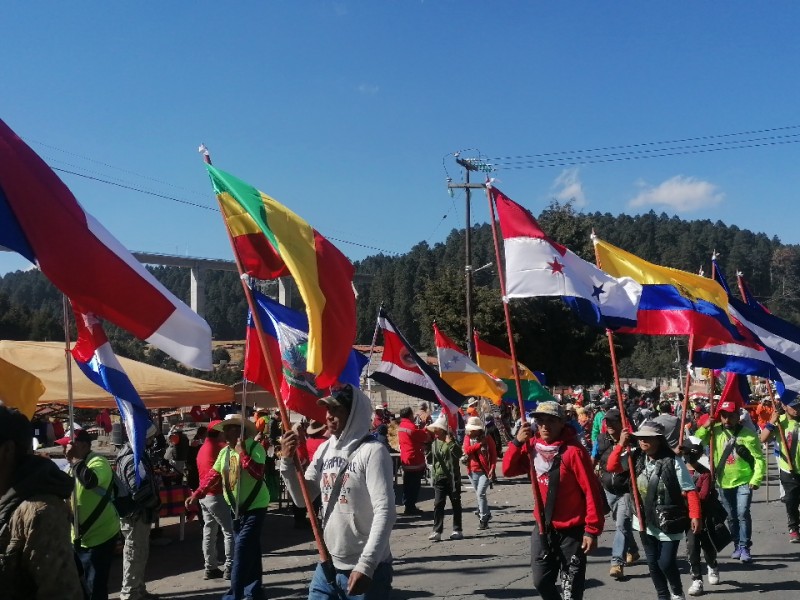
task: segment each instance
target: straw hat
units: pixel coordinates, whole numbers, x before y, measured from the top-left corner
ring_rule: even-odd
[[[230,425],[243,426],[246,436],[244,437],[252,438],[258,433],[254,423],[246,419],[243,420],[241,414],[229,414],[221,421],[210,428],[217,431],[223,432],[225,427]]]
[[[310,436],[321,432],[325,430],[327,426],[326,423],[314,420],[311,420],[306,429],[306,434]]]

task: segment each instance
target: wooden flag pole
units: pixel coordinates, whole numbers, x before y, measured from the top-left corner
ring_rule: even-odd
[[[67,384],[68,406],[68,415],[70,431],[70,443],[74,446],[75,436],[74,403],[73,390],[72,363],[72,356],[70,347],[69,312],[70,302],[66,295],[62,293],[62,308],[65,343],[65,353]],[[77,485],[73,485],[71,497],[72,506],[73,524],[76,540],[80,539],[79,524],[79,519],[77,497]]]
[[[687,420],[687,413],[690,389],[692,378],[691,369],[687,367],[687,372],[684,396],[682,404],[681,418],[679,436],[679,447],[682,446],[685,435],[685,428]],[[688,359],[689,363],[692,359],[694,343],[694,335],[689,336]]]
[[[371,368],[371,363],[376,342],[378,333],[380,327],[379,320],[381,311],[383,308],[383,303],[380,303],[378,311],[378,317],[376,320],[376,325],[373,333],[365,376],[364,377],[364,381],[367,385],[370,399],[372,402],[372,387],[370,382]]]
[[[275,369],[252,291],[246,280],[248,276],[243,270],[241,261],[235,246],[233,237],[226,223],[225,228],[227,232],[250,312],[252,316],[259,341],[264,356],[273,390],[278,406],[284,431],[290,431],[291,427],[285,402],[282,396],[280,383]],[[308,510],[308,514],[321,562],[327,567],[332,566],[330,554],[323,539],[322,532],[318,517],[313,509],[313,500],[310,495],[298,455],[295,453],[293,460],[294,466],[298,474],[298,478],[304,502]],[[203,155],[204,161],[208,164],[212,164],[210,156],[206,150]],[[222,204],[218,197],[218,202],[223,219],[225,214]]]
[[[494,203],[491,194],[490,188],[487,184],[486,191],[490,213],[498,275],[500,286],[510,352],[512,359],[512,368],[517,396],[521,422],[526,418],[521,382],[513,333],[511,323],[511,316],[509,302],[506,296],[505,276],[504,275],[499,247],[499,240]],[[530,461],[530,473],[532,494],[535,507],[535,516],[540,535],[543,536],[547,533],[543,524],[544,511],[543,503],[538,488],[538,482],[533,461],[533,453],[529,451]]]
[[[622,393],[617,364],[613,333],[610,329],[606,329],[607,338],[609,343],[610,354],[613,374],[617,396],[617,402],[623,428],[632,432],[633,429],[627,415],[622,397]],[[632,454],[629,446],[627,449],[627,458],[630,478],[631,492],[634,502],[634,506],[640,526],[640,532],[642,536],[646,535],[645,522],[643,515],[642,504],[638,488],[636,484],[636,478],[635,467]],[[598,268],[602,269],[601,261],[594,245],[596,262]],[[596,235],[592,231],[592,240],[595,240]]]

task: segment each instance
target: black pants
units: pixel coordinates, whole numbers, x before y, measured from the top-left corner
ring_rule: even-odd
[[[680,541],[662,541],[651,535],[643,535],[643,544],[650,574],[656,590],[658,600],[670,600],[670,587],[674,595],[683,595],[683,590],[679,570],[677,564],[677,554]]]
[[[800,523],[800,475],[781,471],[779,473],[780,481],[784,490],[784,496],[783,501],[785,504],[787,516],[787,522],[789,530],[798,530]]]
[[[421,487],[421,482],[424,475],[424,470],[416,471],[403,471],[403,492],[404,500],[403,502],[406,509],[415,509],[418,500]]]
[[[444,524],[445,504],[449,497],[453,512],[453,531],[462,531],[462,514],[460,485],[456,483],[455,490],[449,479],[444,479],[436,482],[433,484],[435,494],[434,503],[434,517],[433,532],[443,533]]]
[[[687,550],[687,555],[690,565],[690,572],[693,580],[702,579],[701,562],[700,554],[702,549],[707,566],[716,569],[717,567],[717,552],[707,533],[704,531],[697,536],[689,529],[686,534]]]
[[[543,548],[542,542],[537,524],[534,524],[531,540],[531,566],[533,578],[533,585],[543,600],[561,600],[562,596],[556,585],[559,573],[563,570],[566,576],[562,580],[562,585],[566,588],[567,584],[564,580],[570,581],[571,596],[564,595],[564,599],[582,600],[585,585],[586,557],[581,547],[583,536],[583,527],[578,527],[554,531],[550,536],[550,548]]]

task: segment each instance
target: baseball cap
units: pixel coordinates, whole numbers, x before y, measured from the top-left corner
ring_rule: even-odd
[[[542,415],[553,416],[561,419],[565,418],[564,408],[556,402],[552,401],[539,402],[533,413],[534,417]]]
[[[605,413],[604,420],[621,421],[621,414],[618,408],[612,408]]]
[[[343,408],[349,412],[351,411],[353,402],[353,389],[351,384],[346,384],[335,391],[331,395],[321,398],[317,401],[318,406],[333,407],[339,407]]]
[[[735,401],[727,400],[722,402],[718,405],[717,412],[718,413],[723,411],[731,413],[738,412],[738,410]]]
[[[92,439],[89,433],[84,429],[80,428],[76,428],[74,435],[74,440],[77,442],[85,442],[90,444],[92,443]],[[72,442],[72,434],[69,430],[65,435],[65,436],[55,441],[55,443],[59,445],[64,446]]]

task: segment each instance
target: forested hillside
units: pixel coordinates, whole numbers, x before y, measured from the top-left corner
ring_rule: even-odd
[[[757,297],[781,317],[800,324],[800,247],[783,245],[778,239],[712,221],[687,221],[652,212],[638,216],[575,212],[572,206],[553,203],[538,217],[544,231],[589,261],[594,259],[590,236],[592,229],[603,239],[652,262],[694,272],[702,267],[709,275],[712,250],[720,253],[718,263],[733,284],[737,270],[743,272]],[[358,343],[369,344],[372,339],[378,307],[382,302],[396,324],[419,349],[433,351],[431,324],[435,318],[441,329],[463,346],[465,334],[464,297],[464,230],[453,230],[445,242],[431,247],[423,241],[401,256],[374,255],[356,263],[358,274]],[[513,300],[512,313],[521,360],[530,367],[545,372],[551,384],[608,381],[611,374],[605,335],[580,324],[558,299]],[[61,297],[37,271],[9,273],[0,279],[0,339],[63,340]],[[236,273],[208,272],[206,283],[206,317],[217,340],[242,339],[247,308]],[[617,335],[623,377],[663,376],[672,372],[676,352],[669,339]],[[496,264],[474,273],[474,326],[488,342],[507,348]],[[120,354],[171,367],[175,365],[159,353],[148,354],[143,344],[130,340],[128,335],[109,326],[109,336]],[[473,264],[475,268],[496,262],[488,223],[472,228]],[[179,297],[189,301],[189,271],[173,267],[153,268],[154,275]]]

